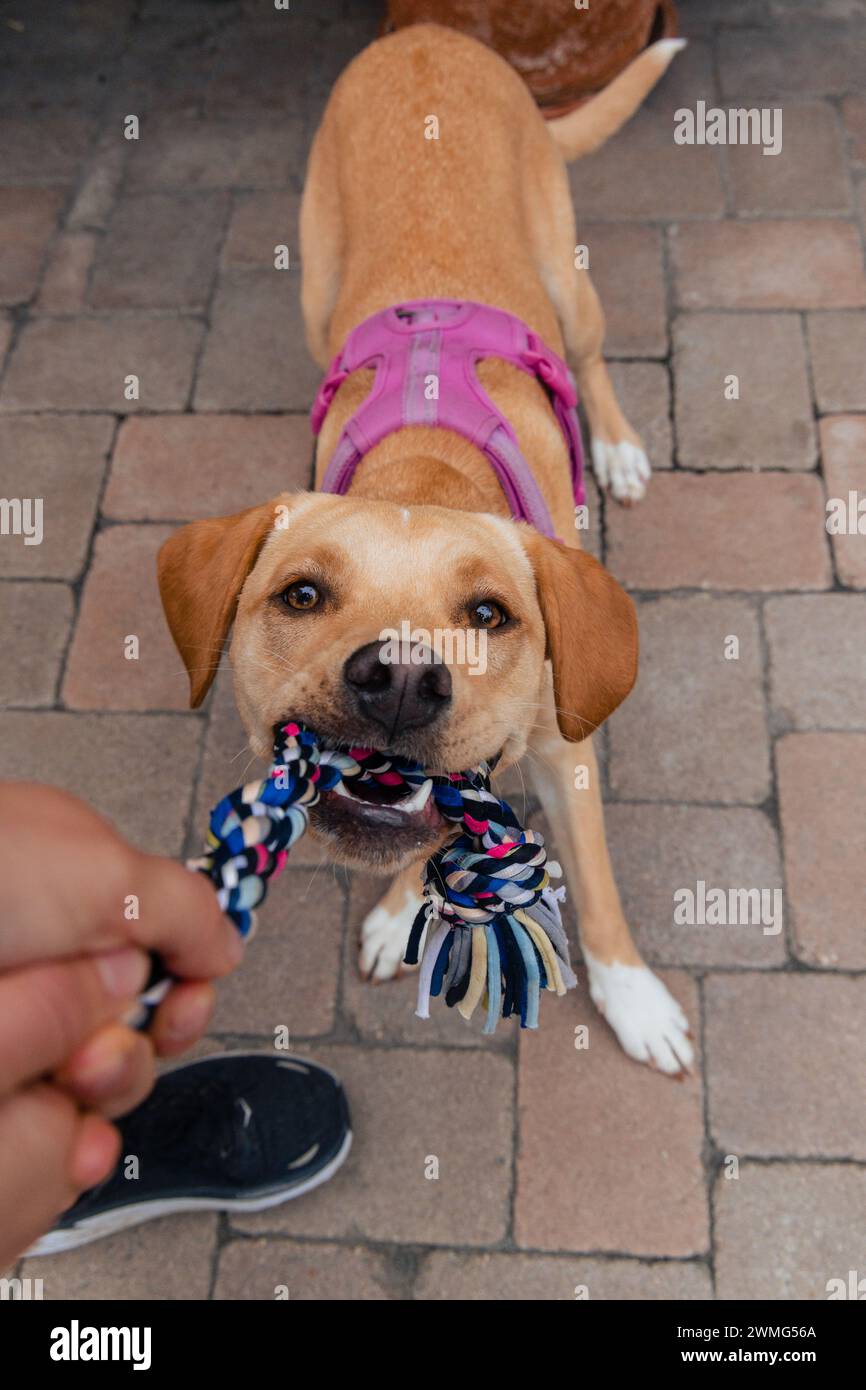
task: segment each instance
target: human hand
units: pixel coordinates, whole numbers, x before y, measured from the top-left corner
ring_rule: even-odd
[[[105,1178],[118,1159],[119,1135],[107,1120],[137,1106],[154,1084],[156,1055],[169,1056],[188,1048],[206,1028],[214,1004],[211,980],[229,973],[243,956],[239,934],[220,911],[211,884],[178,863],[136,851],[87,805],[62,792],[36,784],[0,783],[0,1259],[1,1270],[85,1190]],[[122,1021],[148,978],[150,951],[158,951],[177,982],[156,1011],[148,1035],[137,1033]]]

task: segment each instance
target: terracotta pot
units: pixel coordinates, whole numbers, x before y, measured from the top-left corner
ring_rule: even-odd
[[[387,0],[387,30],[423,21],[433,21],[459,29],[489,45],[508,61],[523,78],[547,116],[564,113],[604,87],[650,42],[677,34],[674,0],[588,0],[587,9],[576,8],[575,0],[534,0],[521,4],[511,0]]]

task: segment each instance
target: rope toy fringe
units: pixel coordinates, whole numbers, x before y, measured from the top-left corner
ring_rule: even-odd
[[[411,929],[404,963],[417,965],[426,929],[419,979],[417,1016],[428,1019],[430,998],[440,995],[468,1021],[480,1003],[487,1010],[483,1033],[493,1033],[498,1017],[519,1013],[521,1027],[537,1029],[540,991],[546,989],[561,995],[576,984],[559,906],[566,889],[550,887],[550,873],[559,874],[558,866],[548,862],[541,835],[522,828],[512,809],[491,792],[487,764],[473,771],[429,778],[438,812],[460,832],[427,860],[424,882],[424,903]],[[284,868],[290,848],[307,829],[310,810],[322,795],[344,783],[372,781],[409,790],[428,781],[428,774],[416,764],[367,749],[340,750],[322,747],[314,731],[290,721],[274,727],[274,761],[268,777],[232,791],[212,810],[204,855],[187,865],[207,875],[216,887],[219,904],[245,938],[253,931],[255,910],[265,897],[268,882]],[[161,980],[150,986],[142,1001],[151,1011],[169,984]]]

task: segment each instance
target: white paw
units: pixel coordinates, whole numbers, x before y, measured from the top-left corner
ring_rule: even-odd
[[[400,972],[411,927],[422,904],[421,894],[407,891],[403,905],[395,913],[381,904],[372,909],[362,924],[359,969],[363,977],[375,981],[383,981],[395,978]]]
[[[584,951],[584,958],[587,966],[591,998],[616,1035],[625,1052],[631,1057],[672,1075],[692,1069],[694,1050],[688,1035],[689,1025],[683,1010],[659,978],[645,966],[634,966],[618,963],[605,965]]]
[[[651,467],[646,455],[640,447],[628,441],[609,443],[593,437],[591,446],[593,470],[600,488],[605,489],[609,487],[614,498],[619,501],[638,501],[645,495],[647,483],[651,475]]]

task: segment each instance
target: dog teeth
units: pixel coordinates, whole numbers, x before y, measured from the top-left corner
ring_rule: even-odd
[[[404,799],[397,803],[398,808],[409,813],[421,810],[426,804],[432,791],[433,784],[431,779],[426,779],[415,791],[410,797]]]
[[[431,795],[433,783],[431,779],[427,779],[410,795],[395,802],[383,803],[381,809],[394,810],[406,814],[413,814],[423,809]],[[342,781],[334,789],[338,794],[371,808],[377,804],[367,801],[351,792]]]

